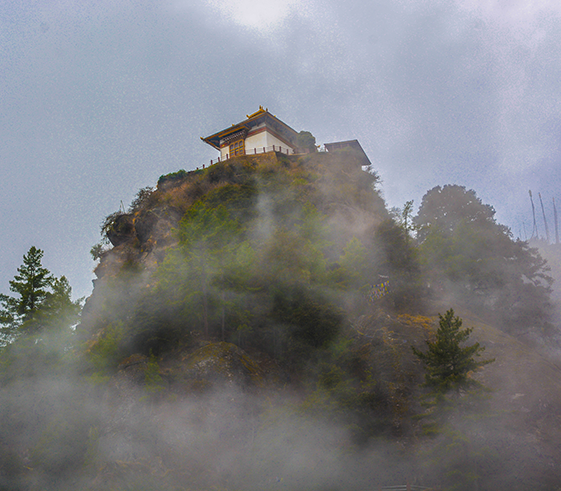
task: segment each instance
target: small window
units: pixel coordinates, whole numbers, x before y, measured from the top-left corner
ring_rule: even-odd
[[[245,155],[244,144],[244,140],[239,140],[232,143],[229,148],[230,150],[230,157]]]

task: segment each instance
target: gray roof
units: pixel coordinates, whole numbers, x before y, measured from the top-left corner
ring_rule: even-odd
[[[344,141],[340,142],[326,143],[324,145],[328,152],[332,152],[338,150],[340,150],[345,148],[349,148],[358,152],[362,156],[364,157],[365,163],[364,165],[372,165],[368,157],[362,148],[359,142],[355,138],[355,140]]]

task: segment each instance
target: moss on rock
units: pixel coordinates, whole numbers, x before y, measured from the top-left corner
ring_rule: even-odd
[[[243,386],[258,386],[262,384],[263,377],[259,365],[244,351],[234,344],[223,342],[206,344],[188,356],[186,360],[184,377],[190,380],[198,386],[206,386],[218,383],[226,383]]]

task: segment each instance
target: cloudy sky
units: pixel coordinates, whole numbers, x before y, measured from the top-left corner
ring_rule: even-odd
[[[199,139],[238,122],[262,105],[295,129],[312,131],[319,143],[358,138],[382,178],[382,191],[389,206],[399,206],[413,198],[417,206],[428,188],[449,183],[465,185],[496,208],[498,220],[510,226],[515,235],[531,234],[532,222],[528,191],[541,192],[548,214],[554,197],[561,204],[561,2],[554,0],[158,0],[3,0],[0,4],[0,226],[0,291],[4,292],[31,244],[45,250],[44,264],[57,275],[67,275],[77,296],[89,295],[94,264],[88,251],[99,239],[99,227],[105,216],[130,203],[139,188],[155,185],[160,175],[182,169],[190,170],[216,157],[216,152]]]

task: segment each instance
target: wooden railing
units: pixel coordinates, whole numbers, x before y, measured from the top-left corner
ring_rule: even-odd
[[[289,147],[284,147],[276,145],[265,147],[256,147],[235,155],[232,157],[236,157],[246,155],[254,155],[273,151],[274,152],[286,153],[287,155],[292,153],[294,151]],[[231,157],[227,153],[224,158],[219,157],[217,160],[210,160],[210,166],[221,161],[227,160]]]
[[[398,485],[380,486],[374,489],[376,491],[437,491],[441,488],[423,486],[412,484],[407,483],[407,484]]]

